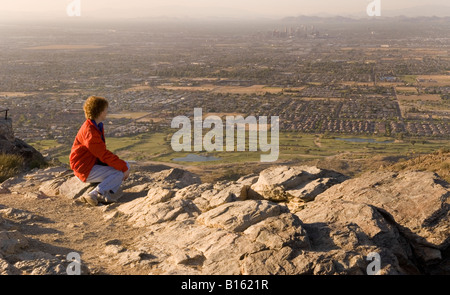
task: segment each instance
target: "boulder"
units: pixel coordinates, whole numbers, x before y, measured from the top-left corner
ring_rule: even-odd
[[[244,256],[264,249],[264,245],[258,242],[252,242],[244,235],[234,232],[218,228],[212,228],[196,222],[193,218],[180,221],[174,221],[162,224],[157,224],[150,226],[147,234],[140,237],[140,239],[133,247],[147,253],[151,253],[151,259],[152,263],[158,263],[157,273],[168,274],[199,274],[236,275],[241,273],[241,260]]]
[[[9,118],[5,120],[3,118],[0,118],[0,140],[4,140],[9,141],[11,142],[14,141],[15,137],[12,124],[12,120]]]
[[[400,173],[390,172],[371,172],[334,186],[318,196],[314,202],[325,204],[331,200],[339,199],[346,201],[371,205],[386,216],[390,216],[400,232],[412,243],[415,253],[422,262],[432,263],[440,260],[441,252],[449,248],[450,216],[449,210],[450,206],[450,191],[447,184],[440,179],[437,175],[431,172],[405,171]],[[300,213],[300,218],[307,213]]]
[[[266,200],[248,200],[237,202],[227,203],[203,213],[197,218],[197,222],[210,227],[226,229],[230,231],[241,232],[248,228],[250,226],[270,217],[278,215],[283,211],[281,206]]]
[[[37,165],[45,164],[46,162],[42,154],[34,148],[22,140],[17,138],[10,140],[0,137],[0,154],[12,154],[21,156],[24,160],[24,163],[26,167],[33,165],[33,166]]]
[[[320,169],[316,167],[302,166],[293,167],[283,166],[275,166],[261,171],[257,182],[251,185],[251,190],[259,194],[265,199],[276,201],[311,201],[318,195],[333,185],[341,182],[347,179],[347,177],[336,172]]]
[[[185,199],[194,200],[201,197],[202,193],[206,191],[211,190],[213,189],[214,185],[209,183],[206,183],[202,184],[193,184],[185,187],[181,189],[176,190],[175,194],[174,199]]]
[[[15,137],[11,118],[3,119],[5,118],[0,118],[0,154],[12,154],[19,155],[23,158],[24,162],[26,168],[27,167],[45,164],[46,162],[43,156],[34,148],[22,140]],[[29,168],[26,169],[29,170]]]
[[[68,180],[65,178],[59,177],[61,178],[56,178],[51,180],[45,181],[40,185],[39,190],[41,192],[45,195],[50,196],[56,196],[60,194],[60,187]]]
[[[3,217],[8,219],[13,220],[16,222],[23,223],[27,223],[33,221],[45,220],[45,218],[36,215],[24,210],[13,208],[2,208],[4,209],[0,209],[0,217]]]
[[[414,258],[414,256],[408,242],[399,231],[392,219],[388,216],[373,206],[361,203],[351,202],[338,199],[325,202],[319,202],[315,201],[307,204],[306,208],[295,214],[301,219],[309,237],[312,249],[322,252],[328,253],[332,250],[342,250],[348,253],[354,253],[354,255],[366,256],[370,252],[382,253],[382,264],[385,268],[383,272],[391,272],[407,274],[419,274],[418,270],[411,262]],[[386,268],[394,266],[395,271]]]
[[[50,168],[41,169],[35,168],[25,174],[20,174],[14,177],[12,177],[4,181],[0,186],[1,188],[5,189],[10,192],[15,192],[23,194],[30,192],[30,188],[33,188],[33,192],[39,193],[37,192],[40,191],[45,194],[52,195],[58,194],[59,187],[68,177],[73,176],[73,172],[63,167],[48,167]]]
[[[63,259],[58,258],[48,253],[38,251],[36,252],[25,252],[15,255],[14,256],[14,260],[18,260],[14,265],[15,268],[23,274],[28,275],[65,275],[67,274],[66,270],[68,263]],[[82,273],[86,274],[85,267],[81,267]]]
[[[190,186],[193,190],[195,186],[201,184],[200,178],[196,175],[188,171],[176,168],[171,169],[168,169],[157,172],[139,171],[133,172],[127,180],[122,185],[123,192],[133,196],[134,198],[139,197],[144,197],[146,193],[152,190],[158,190],[161,188],[170,190],[174,192]],[[189,194],[191,194],[188,190],[184,190]]]
[[[290,260],[292,259],[293,251],[290,247],[284,247],[277,250],[269,249],[247,254],[242,261],[241,266],[241,273],[244,275],[289,275],[297,273],[295,265],[292,264]]]
[[[80,197],[85,193],[87,193],[91,188],[91,190],[95,188],[97,184],[95,184],[87,183],[83,182],[75,176],[73,176],[67,180],[62,183],[59,188],[59,194],[70,199],[76,199]]]
[[[36,169],[30,172],[23,176],[23,180],[24,179],[28,181],[35,181],[37,185],[38,184],[53,180],[59,178],[70,177],[68,176],[73,175],[73,172],[64,167],[54,166],[56,167],[50,167],[43,169]]]
[[[207,184],[193,184],[178,190],[176,192],[173,199],[176,200],[189,200],[195,205],[197,209],[201,212],[207,211],[210,206],[209,200],[205,198],[209,193],[205,193],[213,190],[213,184],[205,183]]]
[[[0,257],[0,275],[19,275],[20,273],[21,272],[6,260],[1,257],[1,254]]]
[[[166,222],[176,220],[181,214],[181,218],[187,218],[193,215],[198,215],[199,211],[191,200],[183,200],[169,199],[169,196],[174,194],[168,190],[160,189],[159,192],[163,195],[155,195],[156,190],[149,191],[149,194],[145,197],[136,199],[130,202],[121,205],[117,207],[117,210],[124,215],[133,226],[138,227],[142,227],[158,223]]]
[[[176,191],[174,199],[187,199],[191,200],[201,212],[205,212],[211,209],[226,203],[233,202],[239,200],[246,200],[246,187],[238,183],[230,182],[221,182],[223,183],[209,184],[193,184]]]
[[[9,231],[3,230],[4,231],[0,231],[0,255],[6,255],[13,254],[17,252],[28,245],[28,239],[24,236],[18,231],[17,230],[13,230]]]
[[[314,200],[315,197],[336,183],[332,178],[321,178],[315,179],[309,182],[302,187],[290,190],[288,190],[289,195],[294,197],[290,199],[299,199],[306,202]]]
[[[12,192],[7,188],[2,186],[2,184],[0,184],[0,194],[9,194]]]
[[[175,191],[164,188],[158,187],[154,187],[149,190],[147,194],[148,202],[148,204],[155,204],[165,202],[172,198],[174,196],[175,192]]]
[[[166,184],[171,185],[175,188],[182,188],[194,184],[200,184],[201,182],[200,178],[196,175],[188,171],[177,168],[171,168],[173,169],[164,170],[160,172],[154,173],[152,176],[152,181],[155,182],[165,183]]]
[[[306,250],[310,249],[310,242],[302,223],[298,217],[290,213],[283,213],[282,215],[270,217],[249,227],[243,232],[250,241],[264,244],[269,249],[279,250],[287,246],[296,249],[301,249]]]

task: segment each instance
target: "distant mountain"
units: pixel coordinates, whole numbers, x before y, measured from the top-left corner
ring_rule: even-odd
[[[340,16],[315,16],[299,15],[301,16],[291,17],[286,17],[281,19],[281,21],[286,22],[306,22],[304,23],[313,22],[321,22],[325,21],[330,22],[343,22],[341,23],[348,22],[356,22],[357,20],[356,18],[352,18]]]
[[[392,9],[390,10],[381,8],[381,16],[373,18],[368,16],[364,10],[356,14],[351,14],[343,16],[335,15],[331,15],[326,13],[322,13],[311,15],[307,15],[291,16],[282,18],[282,21],[289,22],[317,22],[328,21],[340,23],[354,22],[360,19],[373,19],[398,18],[402,20],[432,20],[435,18],[450,18],[450,6],[442,5],[425,5],[421,6],[418,6],[401,9]]]
[[[386,10],[381,12],[383,17],[384,16],[388,17],[397,16],[418,17],[422,16],[426,16],[431,17],[431,16],[444,17],[450,17],[450,6],[442,5],[425,5],[421,6],[417,6],[408,8],[393,10]]]
[[[366,16],[360,17],[354,17],[332,16],[308,16],[302,15],[294,17],[286,17],[281,19],[282,22],[291,23],[348,23],[353,23],[358,22],[364,20],[369,20],[369,19],[381,21],[392,20],[415,22],[430,21],[450,22],[450,16],[419,16],[391,15],[385,14],[381,16],[374,18]]]

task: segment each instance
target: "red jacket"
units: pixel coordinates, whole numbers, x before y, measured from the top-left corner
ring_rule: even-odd
[[[126,162],[120,159],[118,156],[107,150],[106,145],[102,138],[104,138],[104,131],[102,132],[96,127],[94,123],[89,120],[86,120],[79,130],[72,147],[70,157],[70,166],[76,176],[81,180],[85,182],[88,177],[91,170],[98,160],[120,171],[125,172],[128,170]]]

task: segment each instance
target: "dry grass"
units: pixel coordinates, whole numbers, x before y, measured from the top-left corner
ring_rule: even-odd
[[[419,95],[397,95],[399,101],[420,101],[418,100],[425,101],[441,101],[441,99],[440,95],[436,94],[423,94]]]
[[[443,148],[438,151],[427,155],[420,155],[413,158],[401,161],[390,166],[386,167],[387,170],[392,171],[415,170],[424,171],[430,171],[438,174],[441,178],[450,183],[450,149]]]
[[[396,87],[396,91],[400,93],[410,93],[417,94],[418,92],[416,88],[414,87]]]
[[[22,168],[23,168],[24,160],[21,156],[17,155],[5,154],[0,154],[0,182],[2,182],[11,177],[12,177],[21,172]]]
[[[419,83],[423,86],[450,86],[450,75],[421,75],[417,77],[417,79],[426,80],[426,81]]]

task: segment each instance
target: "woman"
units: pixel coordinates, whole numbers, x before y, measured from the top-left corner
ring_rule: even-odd
[[[128,163],[122,160],[116,155],[109,151],[106,147],[103,125],[103,122],[106,118],[108,110],[108,102],[104,97],[91,96],[86,101],[83,108],[85,114],[86,120],[79,130],[72,147],[70,157],[70,166],[74,173],[81,181],[89,183],[99,183],[95,189],[80,198],[90,205],[95,206],[100,202],[108,203],[116,199],[115,195],[118,191],[122,181],[128,178],[130,172]]]

